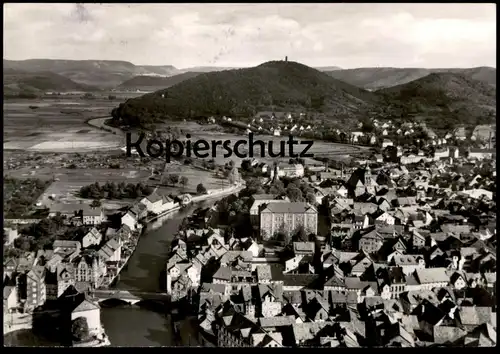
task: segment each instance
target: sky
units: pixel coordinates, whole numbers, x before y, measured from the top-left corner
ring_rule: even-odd
[[[345,68],[368,67],[414,67],[437,68],[489,66],[496,67],[496,4],[344,4],[82,4],[45,4],[11,3],[4,5],[4,59],[16,60],[33,59],[74,59],[123,60],[139,65],[172,65],[178,68],[187,68],[197,66],[244,67],[259,65],[265,61],[288,59],[313,67],[334,66]]]

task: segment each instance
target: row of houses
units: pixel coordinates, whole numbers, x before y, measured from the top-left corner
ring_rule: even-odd
[[[121,218],[121,223],[128,226],[132,230],[136,230],[142,227],[140,223],[142,220],[148,217],[157,217],[170,211],[178,209],[181,205],[186,205],[190,203],[192,198],[189,194],[183,194],[178,196],[176,201],[170,197],[165,195],[161,195],[155,190],[152,194],[142,199],[131,207]]]

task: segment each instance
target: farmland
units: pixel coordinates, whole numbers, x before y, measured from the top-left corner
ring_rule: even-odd
[[[107,94],[101,93],[93,99],[81,99],[79,95],[58,96],[27,100],[5,100],[3,105],[4,115],[4,150],[21,150],[47,152],[82,152],[92,150],[115,148],[123,144],[122,137],[105,132],[89,126],[86,121],[94,117],[107,116],[111,110],[120,101],[126,98],[119,93],[117,98],[112,100],[108,99]]]

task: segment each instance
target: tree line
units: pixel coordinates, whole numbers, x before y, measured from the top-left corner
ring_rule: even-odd
[[[180,176],[177,174],[170,174],[168,175],[163,177],[162,182],[164,184],[172,186],[175,186],[179,184],[183,187],[183,189],[188,185],[189,181],[189,179],[185,176]]]
[[[269,193],[281,197],[287,196],[291,202],[307,202],[311,204],[316,204],[316,198],[314,189],[306,182],[299,179],[290,179],[284,178],[281,180],[276,179],[268,186],[264,186],[259,178],[249,178],[246,182],[246,189],[242,193],[246,195],[261,194]]]
[[[81,187],[78,193],[80,197],[88,199],[120,199],[129,198],[133,199],[147,196],[153,193],[153,188],[142,183],[135,184],[131,183],[126,184],[123,182],[118,183],[112,182],[107,182],[102,185],[97,182],[93,183],[93,184]]]

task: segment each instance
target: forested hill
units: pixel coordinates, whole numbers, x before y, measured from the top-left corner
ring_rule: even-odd
[[[271,61],[253,68],[204,73],[166,89],[129,100],[115,110],[114,115],[121,118],[125,124],[134,125],[168,117],[190,117],[210,115],[250,116],[261,110],[278,109],[323,112],[333,114],[358,114],[360,108],[370,107],[378,100],[376,95],[358,87],[345,83],[317,70],[295,62]]]

